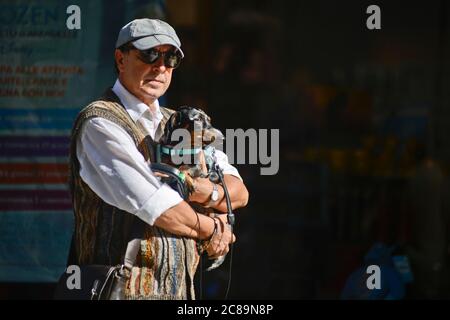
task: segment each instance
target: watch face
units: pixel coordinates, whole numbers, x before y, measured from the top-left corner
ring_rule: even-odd
[[[211,195],[211,199],[214,201],[217,201],[218,199],[219,194],[217,188],[215,187]]]

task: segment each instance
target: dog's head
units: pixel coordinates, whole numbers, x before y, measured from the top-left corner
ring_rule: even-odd
[[[211,123],[211,118],[202,110],[198,108],[186,106],[183,106],[171,115],[165,127],[164,133],[161,139],[162,144],[171,146],[175,145],[180,141],[174,141],[171,136],[176,129],[187,129],[191,135],[191,146],[194,147],[195,142],[201,142],[201,146],[195,146],[198,147],[204,147],[212,143],[222,143],[224,138],[221,132],[213,127]]]
[[[210,117],[201,109],[193,107],[183,106],[171,115],[166,124],[164,132],[160,142],[161,157],[160,161],[166,164],[177,167],[182,172],[188,173],[187,180],[190,192],[192,191],[191,184],[191,178],[208,176],[210,170],[215,160],[213,154],[214,149],[223,143],[224,138],[223,134],[212,126]],[[185,129],[190,137],[190,142],[183,141],[182,146],[183,156],[187,155],[191,162],[180,165],[175,165],[172,160],[173,152],[177,153],[175,146],[179,147],[180,139],[175,139],[173,133],[178,129]],[[201,154],[200,149],[203,151]]]

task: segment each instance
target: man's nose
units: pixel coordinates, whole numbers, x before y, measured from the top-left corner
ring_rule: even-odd
[[[167,68],[166,67],[164,63],[164,58],[165,57],[161,56],[152,64],[152,68],[156,71],[156,70],[162,73],[166,71]]]

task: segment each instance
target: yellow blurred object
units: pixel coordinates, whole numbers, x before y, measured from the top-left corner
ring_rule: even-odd
[[[345,171],[347,162],[347,158],[346,151],[341,149],[331,149],[329,153],[329,162],[331,170],[339,172],[341,172]]]
[[[308,87],[308,90],[314,102],[314,106],[322,110],[329,106],[330,102],[331,101],[336,97],[338,92],[336,88],[331,86],[317,85],[312,85]]]
[[[196,26],[199,18],[198,15],[200,0],[186,0],[182,1],[170,0],[166,1],[168,11],[170,15],[171,24],[175,26],[190,27]]]

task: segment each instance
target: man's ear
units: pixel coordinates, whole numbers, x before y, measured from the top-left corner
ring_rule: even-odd
[[[122,72],[123,70],[124,57],[124,53],[120,50],[116,49],[115,52],[115,61],[119,72]]]

